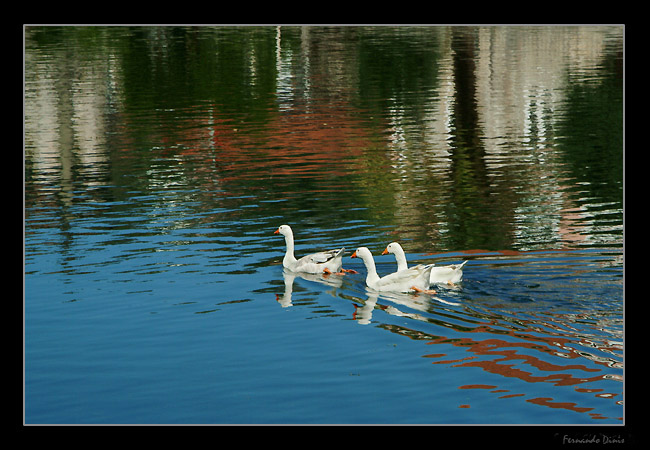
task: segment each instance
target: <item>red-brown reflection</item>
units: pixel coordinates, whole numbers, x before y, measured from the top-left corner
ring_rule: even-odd
[[[578,412],[587,412],[593,410],[593,408],[579,407],[573,402],[552,402],[553,398],[543,397],[539,397],[541,398],[528,399],[527,402],[552,408],[558,408],[570,410]]]
[[[286,111],[280,111],[270,108],[251,120],[223,115],[219,105],[202,105],[183,111],[160,111],[151,127],[147,131],[147,140],[160,145],[156,152],[162,156],[181,156],[180,162],[193,161],[184,175],[197,181],[210,180],[216,177],[222,183],[261,177],[270,179],[283,176],[318,178],[326,176],[336,177],[345,175],[356,167],[355,159],[372,144],[372,133],[359,117],[359,113],[344,103],[339,104],[331,103],[324,107],[311,106],[308,110],[299,108]],[[128,115],[124,115],[119,137],[124,156],[128,158],[137,139]],[[197,177],[196,170],[213,172],[211,176]]]
[[[580,359],[586,358],[596,364],[610,369],[620,367],[620,364],[613,364],[613,359],[597,357],[584,351],[580,347],[596,348],[612,353],[621,349],[617,344],[606,341],[600,344],[579,334],[581,332],[570,325],[574,319],[546,314],[538,320],[517,320],[518,326],[528,326],[528,329],[500,327],[497,331],[492,324],[483,322],[472,328],[451,325],[457,332],[494,334],[495,332],[502,336],[508,336],[515,339],[490,338],[479,340],[468,337],[455,337],[435,336],[401,327],[384,325],[384,327],[413,339],[426,340],[428,345],[439,344],[449,344],[466,350],[472,355],[461,358],[444,359],[447,354],[437,352],[422,356],[434,359],[431,364],[448,364],[454,367],[477,367],[487,372],[509,378],[515,378],[530,383],[550,382],[555,386],[574,386],[576,392],[612,399],[619,394],[611,393],[604,393],[602,389],[577,387],[581,385],[608,379],[621,379],[619,375],[605,372],[607,370],[578,363]],[[559,408],[579,412],[587,412],[594,409],[569,402],[556,401],[547,397],[539,397],[526,400],[531,403],[552,408]],[[489,389],[498,387],[490,385],[463,385],[458,389]],[[522,363],[547,374],[536,375],[520,367],[513,367]],[[524,393],[514,393],[498,397],[504,399],[528,395]],[[567,360],[567,364],[547,362],[549,360],[558,361]],[[597,414],[591,414],[594,419],[607,418]],[[490,392],[508,392],[503,389],[496,389]],[[538,351],[548,357],[537,357]]]
[[[579,377],[566,373],[555,373],[544,376],[536,376],[529,372],[514,367],[503,362],[520,360],[542,371],[560,371],[576,369],[588,372],[601,372],[600,370],[579,364],[560,365],[548,363],[534,356],[519,353],[514,349],[506,349],[519,347],[545,351],[538,344],[509,342],[499,339],[489,339],[482,341],[475,341],[467,338],[451,341],[454,346],[466,347],[470,351],[482,356],[502,355],[503,358],[488,360],[479,359],[475,356],[464,358],[460,360],[435,361],[434,364],[452,363],[456,367],[478,367],[488,372],[507,377],[517,378],[530,383],[551,382],[556,386],[575,385],[597,381],[604,379],[602,374],[590,377]],[[561,408],[579,412],[588,412],[594,408],[580,407],[570,402],[553,402],[551,398],[534,398],[526,401],[539,405],[554,408]],[[476,388],[479,386],[487,389],[497,386],[468,385],[458,387],[462,389]],[[448,339],[440,338],[427,343],[432,344],[445,342],[450,343]],[[521,396],[526,394],[512,394],[498,397],[502,398],[509,398]]]
[[[497,387],[493,385],[474,384],[476,385],[468,385],[460,386],[459,389],[493,389]]]
[[[349,172],[348,164],[370,144],[368,129],[358,119],[353,116],[345,105],[331,105],[327,108],[314,109],[307,111],[269,112],[263,123],[251,124],[242,123],[237,129],[231,124],[219,123],[213,119],[211,124],[205,127],[210,131],[209,144],[216,152],[216,163],[224,182],[264,174],[269,177],[288,176],[304,176],[315,178],[326,176],[343,176]]]

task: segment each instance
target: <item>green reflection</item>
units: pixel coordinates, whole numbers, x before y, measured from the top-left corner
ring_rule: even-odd
[[[393,238],[409,242],[410,252],[474,249],[523,249],[581,245],[622,245],[622,27],[283,27],[27,27],[25,34],[26,204],[33,207],[54,198],[56,206],[70,204],[77,190],[92,186],[113,186],[108,200],[124,200],[133,192],[196,190],[201,210],[259,205],[246,213],[262,217],[279,216],[308,224],[364,221],[376,230],[390,230]],[[599,215],[590,213],[597,204],[615,204]],[[90,193],[107,200],[108,191],[99,189]],[[375,232],[370,238],[383,242],[386,237]]]

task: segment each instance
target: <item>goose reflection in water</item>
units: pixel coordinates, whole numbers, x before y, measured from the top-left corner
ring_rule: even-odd
[[[285,289],[283,295],[276,294],[276,299],[280,304],[284,308],[292,306],[292,300],[293,286],[295,278],[298,277],[308,281],[320,283],[333,288],[340,288],[344,280],[340,276],[325,274],[327,273],[319,274],[312,274],[300,272],[301,273],[294,272],[286,268],[283,268],[283,277]],[[336,296],[332,292],[331,295]]]
[[[432,297],[426,295],[416,294],[384,293],[380,293],[368,288],[366,290],[367,298],[365,301],[358,299],[362,304],[362,307],[354,304],[355,310],[353,317],[358,323],[363,325],[371,323],[373,311],[377,308],[393,316],[405,317],[420,321],[427,321],[426,316],[418,313],[408,313],[401,310],[395,306],[388,304],[377,304],[380,297],[398,305],[404,306],[407,308],[425,313],[429,312],[430,308],[430,301],[433,300],[446,304],[454,306],[460,306],[459,303],[450,302],[434,296]]]

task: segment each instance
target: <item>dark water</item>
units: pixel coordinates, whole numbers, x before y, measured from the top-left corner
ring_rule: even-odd
[[[286,423],[623,424],[623,28],[615,27],[26,27],[24,111],[24,248],[25,424],[181,423]],[[364,287],[365,270],[358,260],[344,258],[344,267],[358,269],[359,275],[291,279],[281,269],[285,241],[272,233],[283,222],[295,228],[297,256],[324,248],[369,246],[381,275],[395,270],[394,258],[379,255],[389,241],[401,241],[410,262],[467,263],[462,284],[439,288],[438,296],[375,296]]]

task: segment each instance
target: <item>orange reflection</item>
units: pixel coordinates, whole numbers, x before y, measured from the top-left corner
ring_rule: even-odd
[[[623,348],[617,344],[606,341],[600,343],[582,336],[571,338],[571,332],[580,333],[570,325],[576,318],[567,320],[566,316],[556,317],[550,314],[545,314],[537,320],[518,320],[518,325],[529,326],[525,329],[500,327],[498,333],[515,339],[490,338],[478,340],[467,337],[454,338],[442,336],[435,336],[418,331],[396,326],[383,325],[384,327],[413,339],[426,340],[427,345],[440,344],[449,344],[466,350],[471,355],[460,358],[443,359],[448,353],[430,353],[422,356],[434,359],[431,364],[449,364],[453,367],[477,367],[487,372],[509,378],[515,378],[530,383],[550,382],[555,386],[575,386],[575,392],[593,395],[598,398],[611,399],[618,395],[599,388],[578,387],[582,385],[608,379],[623,380],[617,374],[607,373],[607,369],[619,368],[623,365],[610,358],[597,357],[586,352],[582,347],[595,348],[614,354]],[[589,412],[595,408],[581,406],[576,403],[557,401],[549,397],[536,397],[526,401],[537,405],[580,412]],[[479,323],[473,327],[451,326],[457,331],[464,333],[483,333],[492,334],[496,331],[491,323]],[[490,389],[494,393],[506,393],[508,389],[496,389],[497,386],[484,384],[461,385],[458,389]],[[502,399],[527,396],[524,392],[498,396]],[[586,358],[595,364],[606,368],[591,367],[577,362]],[[547,330],[555,330],[557,334],[539,334],[541,325]],[[593,419],[607,419],[607,417],[592,412]],[[525,365],[542,372],[541,374],[525,370]],[[567,361],[567,364],[548,362],[550,361]]]
[[[568,386],[597,381],[606,378],[599,369],[587,367],[581,364],[571,364],[563,365],[553,364],[532,355],[518,353],[519,349],[528,349],[549,353],[553,352],[552,348],[559,345],[566,349],[570,339],[556,337],[550,338],[534,336],[511,331],[510,335],[545,342],[549,347],[533,342],[510,342],[500,339],[486,339],[479,342],[469,338],[451,339],[440,337],[432,340],[426,344],[450,343],[455,346],[464,348],[477,355],[486,356],[501,356],[501,358],[489,360],[480,359],[476,355],[456,360],[437,361],[433,364],[454,364],[454,367],[478,367],[488,372],[506,377],[518,378],[529,383],[552,382],[556,386]],[[539,405],[554,408],[561,408],[579,412],[588,412],[594,408],[581,407],[569,402],[553,402],[551,398],[534,398],[526,401]],[[544,376],[537,376],[528,371],[523,370],[505,362],[521,361],[541,371],[555,372]],[[600,374],[590,377],[582,377],[567,373],[559,373],[568,370],[578,370]],[[489,389],[497,387],[490,385],[466,385],[458,388],[463,389]],[[594,393],[602,391],[602,389],[575,389],[579,392]],[[522,396],[526,394],[509,394],[498,398],[510,398]],[[487,331],[483,325],[469,332]],[[574,351],[568,358],[577,358],[581,356]],[[604,397],[603,393],[596,396]],[[607,365],[598,361],[594,362]]]
[[[172,157],[177,155],[182,157],[181,162],[193,162],[182,175],[197,181],[216,180],[223,183],[252,178],[268,178],[286,176],[316,178],[329,177],[343,180],[340,188],[344,189],[349,182],[342,177],[355,169],[360,155],[372,142],[370,129],[356,115],[359,111],[354,111],[346,104],[329,103],[326,107],[314,105],[307,107],[281,111],[270,108],[251,121],[237,121],[221,112],[218,104],[201,105],[186,111],[160,111],[155,118],[155,124],[148,131],[147,141],[159,143],[156,150],[160,155]],[[131,149],[136,147],[138,128],[129,115],[121,114],[120,129],[118,147],[123,149],[123,158],[133,157]],[[206,176],[196,176],[205,171],[211,172]],[[215,186],[204,186],[211,189]],[[331,188],[331,182],[326,186]]]
[[[349,113],[344,104],[339,107],[331,106],[325,108],[286,112],[271,111],[262,123],[254,124],[255,130],[237,129],[228,124],[210,118],[211,123],[206,126],[210,133],[210,146],[216,150],[216,164],[222,175],[222,180],[233,180],[264,172],[268,177],[279,176],[307,176],[316,178],[324,176],[342,176],[348,173],[347,165],[355,156],[359,156],[364,148],[370,145],[367,129]]]
[[[585,408],[577,407],[575,403],[571,402],[552,402],[552,398],[544,397],[529,399],[526,401],[535,404],[549,407],[554,408],[558,408],[570,410],[578,412],[587,412],[592,410],[594,408]]]
[[[504,395],[497,398],[501,399],[512,398],[525,396],[525,394],[507,394],[509,395]]]
[[[476,384],[472,385],[469,385],[459,386],[459,389],[493,389],[497,387],[498,386],[491,385]]]

